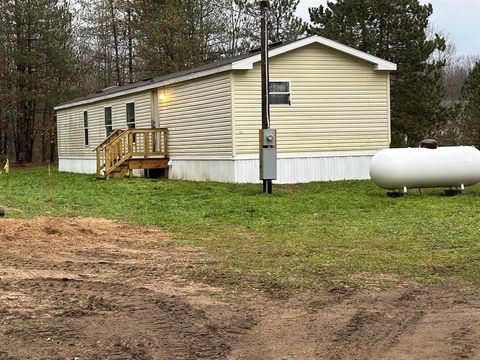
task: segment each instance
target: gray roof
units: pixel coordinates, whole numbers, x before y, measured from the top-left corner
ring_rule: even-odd
[[[80,98],[75,99],[64,103],[61,106],[67,105],[104,96],[113,94],[127,90],[130,90],[142,87],[148,84],[162,83],[163,82],[180,77],[200,72],[217,68],[222,66],[231,64],[237,61],[245,59],[256,55],[259,51],[257,48],[247,53],[225,59],[218,60],[210,63],[189,69],[165,75],[162,76],[149,78],[129,84],[121,86],[114,86],[103,89]],[[270,47],[280,47],[288,44],[277,44],[270,45]]]

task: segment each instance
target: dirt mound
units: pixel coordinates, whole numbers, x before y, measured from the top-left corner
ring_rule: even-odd
[[[213,289],[203,284],[184,284],[177,274],[179,268],[193,264],[203,255],[200,248],[172,247],[167,235],[156,227],[138,229],[103,219],[74,218],[70,219],[39,218],[31,220],[4,219],[0,224],[0,359],[91,358],[134,359],[166,358],[222,358],[229,350],[224,333],[236,332],[250,322],[247,315],[241,314],[229,319],[229,323],[208,316],[205,311],[196,307],[196,293]]]
[[[229,302],[216,300],[205,293],[224,293],[230,291],[187,280],[180,276],[185,269],[202,265],[206,255],[201,248],[174,246],[167,234],[155,227],[135,228],[108,220],[77,218],[38,218],[31,220],[0,219],[0,359],[242,359],[442,359],[479,358],[480,330],[480,299],[477,290],[454,287],[414,287],[383,291],[361,291],[346,287],[341,287],[308,292],[287,300],[275,300],[254,294],[244,294]]]

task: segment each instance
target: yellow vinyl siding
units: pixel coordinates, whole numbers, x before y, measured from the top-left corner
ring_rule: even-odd
[[[367,150],[372,150],[388,147],[390,142],[389,125],[388,72],[374,71],[374,65],[318,44],[313,44],[270,59],[270,81],[291,81],[291,105],[271,105],[271,125],[278,130],[278,149],[280,153]],[[233,104],[234,128],[234,151],[238,154],[256,153],[258,149],[258,130],[261,126],[261,107],[260,64],[256,63],[253,70],[234,72]]]
[[[219,156],[232,155],[232,131],[231,98],[231,73],[222,73],[220,74],[176,84],[159,89],[159,98],[160,126],[168,128],[169,132],[169,152],[172,157],[179,156]]]
[[[105,138],[104,108],[112,106],[112,129],[126,129],[126,103],[135,102],[135,124],[137,128],[151,128],[151,98],[150,91],[139,93],[121,97],[98,102],[82,106],[57,111],[58,135],[58,148],[59,156],[84,157],[91,157],[95,156],[93,151],[97,145],[101,143]],[[83,112],[88,110],[89,146],[84,146],[84,141]]]
[[[152,126],[153,101],[159,101],[159,125],[169,129],[169,152],[172,157],[228,157],[239,154],[256,154],[258,150],[258,130],[261,126],[260,64],[256,63],[253,69],[225,72],[158,88],[158,98],[152,99],[156,90],[147,90],[134,94],[57,111],[59,157],[94,157],[93,149],[105,139],[104,108],[112,105],[112,129],[126,129],[126,103],[135,102],[135,124],[137,128],[148,128]],[[389,114],[389,84],[388,71],[374,71],[374,65],[344,53],[319,44],[312,44],[272,58],[270,62],[270,77],[272,81],[290,81],[291,105],[271,105],[272,126],[278,130],[278,149],[280,153],[304,153],[363,150],[368,151],[388,147],[390,141]],[[84,146],[83,113],[88,110],[89,147]]]

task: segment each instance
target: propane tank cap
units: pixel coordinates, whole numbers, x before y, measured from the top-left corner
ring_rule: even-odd
[[[432,139],[425,139],[420,142],[420,146],[421,148],[436,149],[438,148],[438,143],[436,140]]]

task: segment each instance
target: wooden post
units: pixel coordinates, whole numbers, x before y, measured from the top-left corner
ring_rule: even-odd
[[[131,156],[133,155],[133,135],[130,131],[128,134],[128,155]]]
[[[96,160],[97,172],[97,176],[99,176],[101,175],[101,171],[100,169],[101,165],[100,152],[100,148],[97,148],[96,151]]]
[[[163,153],[164,157],[168,158],[168,129],[164,129],[162,130],[163,142]],[[169,167],[167,162],[167,166],[164,172],[164,175],[167,180],[169,177]]]
[[[108,173],[110,169],[110,146],[107,145],[105,148],[105,178],[108,179],[109,177],[109,173]]]
[[[164,129],[166,130],[163,130],[164,146],[163,153],[164,151],[164,156],[168,157],[168,130]]]
[[[146,132],[143,133],[144,141],[144,150],[143,148],[144,157],[147,157],[148,151],[148,133]]]

